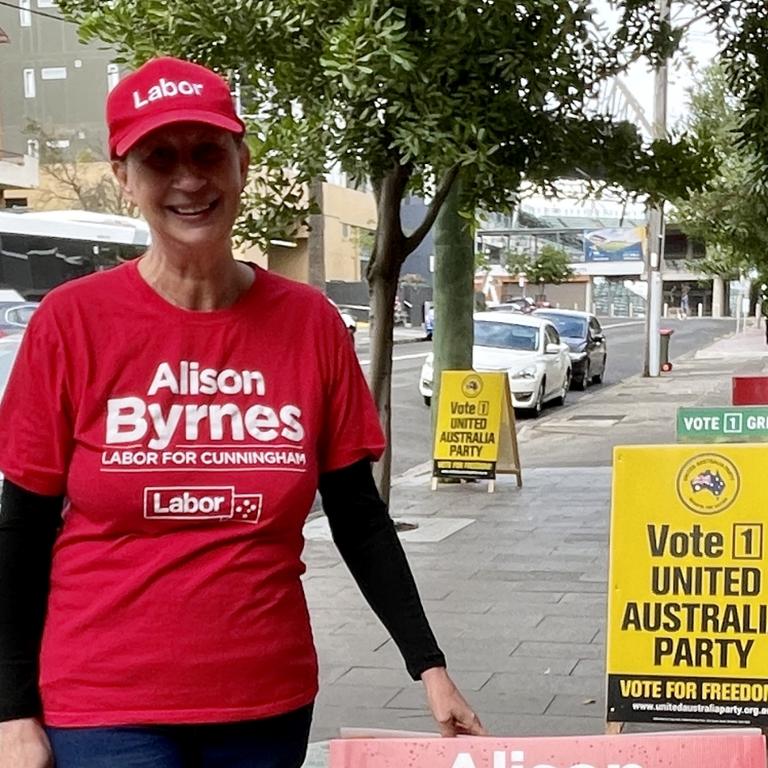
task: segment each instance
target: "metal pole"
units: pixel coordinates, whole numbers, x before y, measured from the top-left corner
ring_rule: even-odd
[[[663,282],[662,273],[664,250],[664,227],[663,202],[651,206],[649,214],[648,231],[648,257],[647,268],[648,286],[646,356],[643,375],[657,378],[660,372],[660,341],[659,337]],[[656,70],[654,107],[653,138],[660,139],[666,137],[668,74],[666,58]],[[669,21],[671,0],[657,0],[660,20]]]
[[[660,320],[662,305],[662,292],[663,284],[660,266],[663,255],[663,208],[660,204],[652,207],[650,214],[649,229],[649,248],[648,293],[648,321],[647,325],[648,335],[648,376],[653,377],[659,376],[660,370]]]

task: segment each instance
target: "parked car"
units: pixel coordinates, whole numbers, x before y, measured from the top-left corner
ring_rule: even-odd
[[[354,344],[357,327],[357,322],[353,315],[344,311],[330,299],[327,300],[335,307],[348,331],[352,343]]]
[[[575,388],[586,390],[590,382],[601,383],[604,379],[607,357],[607,343],[604,332],[597,318],[594,314],[572,310],[539,309],[533,314],[547,319],[555,325],[561,338],[569,346],[572,370],[572,383]]]
[[[12,367],[20,347],[22,338],[22,333],[4,338],[0,338],[0,397],[1,399],[7,385]]]
[[[21,344],[23,333],[6,337],[0,337],[0,397],[1,399],[7,386],[12,368]],[[4,475],[0,471],[0,481],[1,483]]]
[[[21,304],[25,302],[25,298],[19,292],[14,289],[6,288],[2,288],[0,291],[0,304]]]
[[[39,302],[4,302],[0,301],[0,337],[22,333],[27,326],[32,315],[39,305]]]
[[[537,308],[534,300],[529,297],[517,297],[501,303],[487,307],[487,311],[491,311],[518,312],[528,314],[532,313]]]
[[[528,410],[534,415],[540,414],[544,403],[551,400],[564,404],[570,384],[571,366],[567,345],[561,342],[555,326],[546,319],[518,313],[483,312],[474,314],[473,369],[480,372],[503,371],[507,373],[514,407]],[[423,364],[419,380],[419,390],[426,404],[430,405],[433,389],[433,357],[431,353]]]

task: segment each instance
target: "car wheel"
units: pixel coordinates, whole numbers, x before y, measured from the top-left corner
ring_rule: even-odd
[[[577,383],[577,388],[582,391],[586,390],[592,378],[591,374],[590,363],[588,359],[581,377]]]
[[[604,380],[606,364],[607,360],[607,355],[603,359],[603,364],[600,373],[592,376],[592,383],[602,383]]]
[[[528,409],[531,416],[535,418],[539,416],[543,409],[545,390],[545,383],[542,379],[533,407]]]
[[[431,407],[431,397],[429,396],[424,395],[423,397],[424,403],[427,407]]]
[[[562,388],[561,393],[556,399],[556,403],[560,405],[565,405],[567,394],[570,388],[571,380],[571,370],[569,369],[566,373]]]

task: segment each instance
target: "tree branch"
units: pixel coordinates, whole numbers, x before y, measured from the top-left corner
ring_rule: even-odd
[[[687,30],[699,21],[706,19],[711,18],[715,11],[720,10],[727,9],[730,4],[730,0],[713,0],[710,6],[704,9],[697,15],[695,15],[674,27],[674,31],[683,30]]]
[[[624,72],[633,64],[642,58],[647,56],[648,52],[646,49],[638,48],[625,60],[606,67],[598,67],[596,71],[598,74],[598,80],[604,80],[616,76]],[[729,5],[729,0],[713,0],[710,6],[697,15],[673,27],[673,32],[686,31],[697,22],[711,17],[714,12]]]
[[[405,256],[409,254],[419,246],[431,228],[442,205],[459,173],[459,166],[454,166],[447,173],[431,202],[422,222],[411,235],[405,238]]]

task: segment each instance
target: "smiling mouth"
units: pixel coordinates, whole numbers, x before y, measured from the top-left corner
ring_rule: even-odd
[[[218,199],[206,205],[167,206],[168,209],[175,214],[184,217],[195,217],[209,212],[215,209],[219,202]]]

